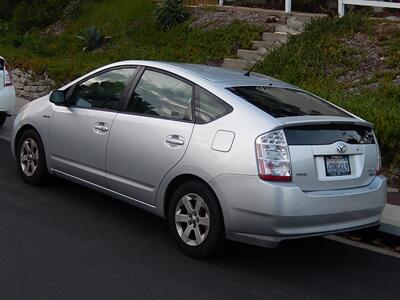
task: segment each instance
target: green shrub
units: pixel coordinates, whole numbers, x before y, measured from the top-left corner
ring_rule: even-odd
[[[63,12],[63,18],[69,20],[76,20],[79,18],[81,11],[82,0],[73,0],[69,2],[69,3],[66,7]]]
[[[12,4],[10,0],[0,0],[0,19],[9,20],[12,16]]]
[[[59,19],[64,8],[69,1],[67,0],[49,0],[45,1],[39,0],[24,0],[19,3],[15,8],[13,12],[13,22],[19,32],[23,33],[32,29],[36,27],[38,28],[42,28],[49,25]]]
[[[54,55],[54,52],[52,52],[52,47],[49,47],[50,44],[51,46],[54,39],[55,38],[51,35],[45,35],[43,34],[39,31],[32,31],[34,32],[27,33],[24,35],[21,43],[21,47],[28,49],[30,49],[30,51],[36,55],[50,57]]]
[[[93,25],[92,25],[83,30],[77,37],[79,39],[83,42],[84,46],[83,51],[92,51],[98,48],[104,44],[109,37],[104,37],[99,29],[98,29]]]
[[[17,48],[21,46],[23,40],[23,36],[17,33],[13,23],[7,22],[0,20],[0,45],[5,45]]]
[[[161,29],[165,30],[183,22],[187,19],[187,13],[185,12],[182,0],[162,0],[156,9],[155,13],[156,17],[156,23]]]
[[[6,35],[10,30],[10,23],[6,22],[5,22],[0,19],[0,37],[2,37]]]

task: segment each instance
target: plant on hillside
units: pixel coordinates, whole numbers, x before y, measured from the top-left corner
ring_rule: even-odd
[[[156,17],[156,23],[162,30],[166,30],[174,26],[183,22],[187,19],[187,13],[185,12],[182,0],[162,0],[156,9],[155,13]]]
[[[76,20],[79,18],[81,11],[82,0],[73,0],[69,2],[69,3],[66,7],[63,12],[63,18],[69,20]]]
[[[100,47],[107,41],[111,38],[107,36],[106,37],[102,35],[101,31],[98,29],[93,25],[91,25],[83,30],[80,34],[77,35],[77,38],[81,40],[83,42],[84,46],[83,51],[92,51]]]
[[[23,1],[14,1],[17,3],[13,11],[12,21],[15,25],[16,29],[21,33],[24,33],[31,30],[36,27],[38,28],[42,28],[47,26],[58,20],[65,6],[68,2],[68,0],[49,0],[45,1],[37,0],[31,0],[29,1],[25,0]],[[55,7],[59,8],[61,9],[55,9]]]

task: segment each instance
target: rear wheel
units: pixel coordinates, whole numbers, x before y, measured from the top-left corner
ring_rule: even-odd
[[[7,113],[1,112],[0,113],[0,127],[3,126],[6,120],[7,115],[5,114]]]
[[[24,132],[20,138],[17,145],[16,153],[18,170],[19,170],[21,176],[26,183],[33,185],[39,185],[45,182],[48,178],[48,174],[45,155],[43,146],[42,141],[39,135],[36,131],[31,129]]]
[[[224,227],[222,215],[217,199],[208,186],[200,181],[192,181],[183,184],[176,190],[172,197],[168,212],[168,222],[171,233],[180,249],[186,254],[192,257],[199,258],[209,256],[218,250],[224,241]]]

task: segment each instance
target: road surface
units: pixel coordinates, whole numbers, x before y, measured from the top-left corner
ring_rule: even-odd
[[[20,180],[7,142],[0,141],[0,299],[146,299],[150,298],[177,299],[322,299],[400,299],[400,259],[349,246],[322,238],[291,242],[274,251],[231,242],[227,244],[223,254],[210,260],[195,260],[180,254],[169,235],[166,224],[163,220],[123,203],[98,193],[62,180],[55,180],[40,188],[29,187]]]

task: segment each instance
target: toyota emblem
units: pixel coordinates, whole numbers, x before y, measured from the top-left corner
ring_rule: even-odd
[[[339,153],[343,153],[346,152],[347,148],[345,144],[345,143],[340,141],[340,143],[339,141],[336,145],[336,148]]]

